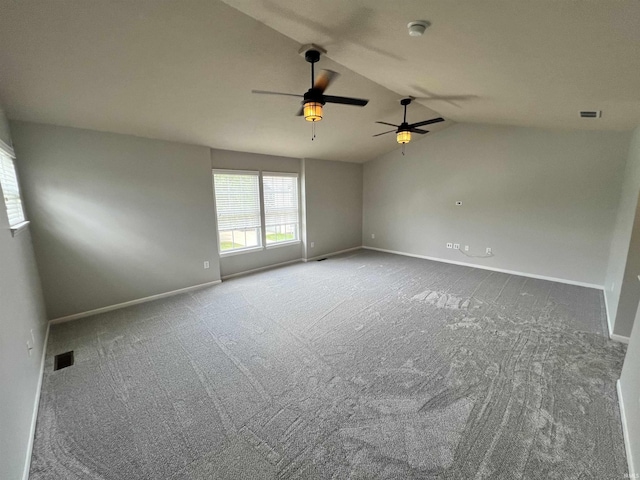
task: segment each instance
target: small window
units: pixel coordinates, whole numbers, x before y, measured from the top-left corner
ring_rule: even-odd
[[[263,185],[266,240],[267,245],[295,241],[299,241],[299,219],[298,196],[298,174],[263,173]]]
[[[219,248],[221,253],[236,251],[262,246],[261,214],[259,184],[259,172],[214,171],[214,184],[219,237]]]
[[[6,147],[0,149],[0,185],[2,189],[5,204],[8,215],[9,227],[15,227],[26,221],[22,204],[17,176],[12,152],[7,151]]]

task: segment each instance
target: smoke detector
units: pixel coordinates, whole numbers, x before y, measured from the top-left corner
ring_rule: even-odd
[[[431,24],[427,21],[413,21],[408,24],[407,27],[409,30],[409,35],[415,37],[423,35],[425,31]]]

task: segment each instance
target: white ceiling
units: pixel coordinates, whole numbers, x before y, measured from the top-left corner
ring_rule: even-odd
[[[84,0],[0,0],[0,101],[11,118],[138,135],[248,152],[362,162],[397,148],[393,135],[371,138],[386,128],[375,123],[376,119],[398,124],[402,114],[399,99],[407,95],[432,98],[409,107],[410,123],[443,114],[449,121],[429,128],[433,132],[455,121],[485,122],[546,127],[627,130],[640,124],[640,0],[585,1],[549,0],[401,0],[225,0],[88,1]],[[370,98],[370,104],[363,108],[329,104],[312,143],[310,124],[293,115],[299,106],[295,98],[251,95],[251,89],[303,93],[309,86],[309,66],[297,52],[300,44],[313,42],[328,48],[318,67],[336,70],[343,75],[328,89],[329,94]],[[421,38],[408,37],[405,24],[420,18],[434,23]],[[577,118],[580,109],[603,109],[603,119],[587,120]]]

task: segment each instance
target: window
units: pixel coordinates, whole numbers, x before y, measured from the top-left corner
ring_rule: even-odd
[[[259,172],[214,171],[214,183],[220,246],[220,252],[226,252],[247,249],[262,246],[260,197],[259,188]]]
[[[298,175],[294,173],[266,173],[226,170],[214,170],[214,184],[219,236],[219,249],[222,254],[243,251],[260,247],[299,241]]]
[[[25,222],[25,219],[15,167],[13,151],[10,147],[0,144],[0,184],[2,189],[10,227],[15,227]]]
[[[263,178],[263,186],[266,240],[267,245],[299,240],[298,184],[298,178],[296,174],[264,173]]]

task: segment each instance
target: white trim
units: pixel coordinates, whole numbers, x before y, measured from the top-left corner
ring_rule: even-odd
[[[265,247],[261,245],[260,246],[250,247],[238,249],[229,250],[225,251],[219,251],[220,258],[222,258],[248,253],[263,251]]]
[[[303,262],[308,262],[323,258],[329,257],[345,253],[356,250],[361,249],[367,247],[358,246],[347,249],[326,254],[313,257],[305,259],[303,259]]]
[[[45,336],[43,344],[42,355],[40,366],[39,378],[37,383],[36,392],[33,411],[30,430],[30,434],[25,461],[22,479],[27,480],[29,479],[30,468],[36,429],[37,418],[39,409],[41,390],[43,380],[45,363],[47,346],[50,328],[50,324],[47,324]]]
[[[12,226],[10,226],[10,229],[13,237],[14,237],[26,228],[30,223],[30,221],[26,220],[22,222]]]
[[[2,140],[0,138],[0,153],[1,153],[10,157],[14,160],[16,158],[15,153],[13,147]]]
[[[295,172],[278,172],[262,171],[262,176],[277,176],[284,177],[299,178],[299,174]]]
[[[365,249],[378,251],[423,259],[475,268],[492,271],[521,276],[557,282],[572,285],[604,290],[604,286],[600,285],[547,276],[528,273],[480,265],[464,262],[462,262],[415,254],[366,246],[361,247]]]
[[[610,337],[611,340],[626,344],[629,344],[629,337],[624,336],[612,333],[611,332]]]
[[[252,175],[259,176],[260,172],[259,170],[247,170],[227,169],[212,169],[212,173],[213,175],[218,174],[235,174]]]
[[[221,283],[221,279],[214,281],[193,286],[175,290],[138,299],[108,306],[99,308],[92,310],[53,319],[48,322],[51,324],[57,324],[111,311],[159,299],[172,296],[179,294],[212,286]]]
[[[229,279],[236,277],[245,275],[257,272],[271,269],[295,263],[302,261],[302,258],[292,260],[288,261],[270,265],[240,272],[223,276],[221,277],[223,281]]]
[[[265,248],[269,250],[276,248],[284,247],[288,246],[299,245],[301,244],[301,240],[297,239],[299,240],[287,241],[280,242],[269,244],[267,244]]]
[[[629,344],[629,337],[624,336],[613,333],[613,328],[612,319],[608,303],[608,298],[607,294],[608,292],[605,288],[604,293],[604,298],[608,329],[609,337],[611,340],[620,342],[625,344]]]
[[[632,479],[637,478],[635,471],[633,457],[631,447],[627,422],[626,417],[625,409],[623,399],[620,379],[618,379],[616,383],[616,387],[618,398],[621,420],[626,454],[627,458],[627,462],[629,474],[628,478]]]

